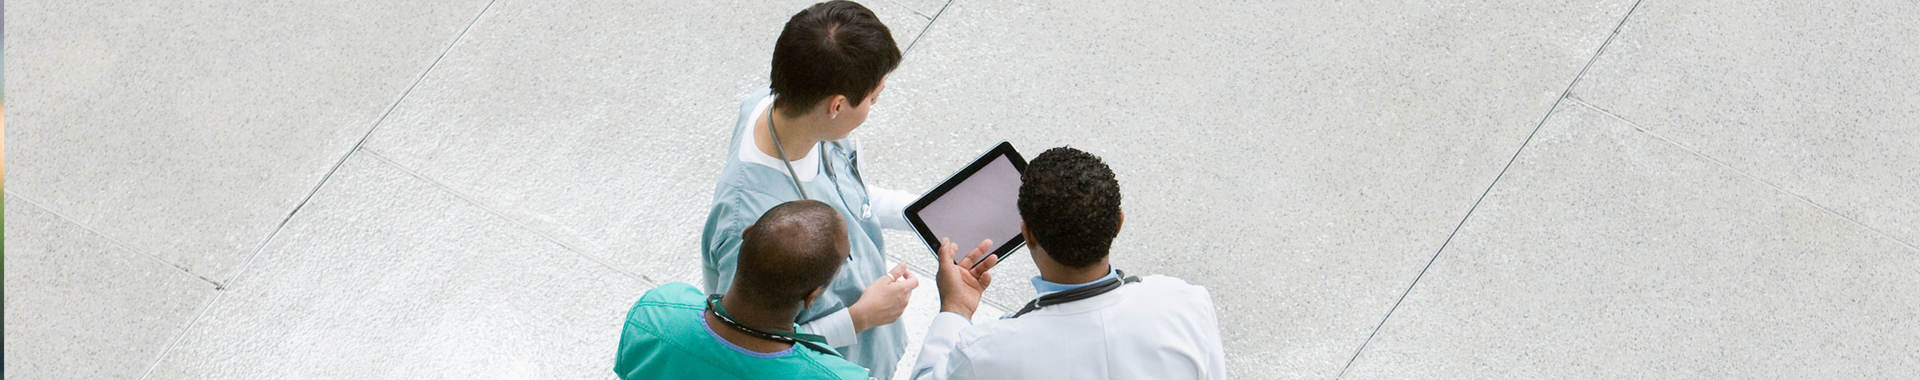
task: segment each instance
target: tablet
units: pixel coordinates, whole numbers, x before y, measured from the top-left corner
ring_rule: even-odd
[[[1009,142],[1001,142],[904,209],[905,217],[921,239],[937,257],[942,236],[948,238],[960,248],[954,260],[959,260],[983,239],[992,239],[994,246],[990,252],[1004,260],[1007,255],[1024,244],[1020,229],[1022,219],[1017,208],[1018,191],[1021,184],[1021,175],[1027,164]]]

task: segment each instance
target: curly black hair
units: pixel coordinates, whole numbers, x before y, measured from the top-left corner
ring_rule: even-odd
[[[1069,267],[1080,268],[1095,264],[1106,258],[1120,226],[1121,196],[1114,173],[1098,156],[1069,147],[1059,147],[1047,150],[1034,158],[1024,169],[1017,204],[1021,216],[1025,221],[1033,239],[1031,243],[1041,248],[1052,260]]]

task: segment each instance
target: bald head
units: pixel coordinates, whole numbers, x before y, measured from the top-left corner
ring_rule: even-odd
[[[765,213],[752,225],[744,231],[730,295],[736,294],[750,301],[769,307],[783,308],[801,303],[815,290],[828,284],[848,257],[849,243],[845,227],[838,212],[823,202],[811,200],[800,200],[777,205]]]

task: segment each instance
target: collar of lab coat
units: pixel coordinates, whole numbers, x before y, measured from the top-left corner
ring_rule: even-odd
[[[1110,266],[1109,274],[1101,278],[1088,282],[1076,284],[1060,284],[1044,280],[1039,276],[1035,276],[1031,278],[1031,283],[1035,287],[1037,295],[1045,295],[1053,293],[1066,291],[1088,286],[1110,279],[1118,278],[1118,274],[1117,270]]]
[[[1067,315],[1085,313],[1099,310],[1114,306],[1142,289],[1162,285],[1152,277],[1142,277],[1141,282],[1128,284],[1109,292],[1085,299],[1050,306],[1034,311],[1018,319],[1025,320],[1032,320],[1038,317]]]

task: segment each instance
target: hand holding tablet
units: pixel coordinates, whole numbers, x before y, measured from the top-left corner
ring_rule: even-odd
[[[969,248],[981,240],[991,240],[992,246],[987,252],[1001,259],[1026,243],[1020,232],[1021,220],[1017,206],[1019,186],[1026,162],[1008,142],[1002,142],[904,209],[905,216],[923,242],[937,255],[941,248],[941,239],[945,238]]]

